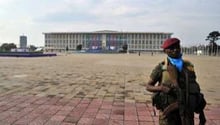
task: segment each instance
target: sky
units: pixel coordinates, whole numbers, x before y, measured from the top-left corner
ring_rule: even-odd
[[[220,0],[145,0],[0,0],[0,44],[5,43],[16,43],[19,47],[19,36],[23,35],[27,36],[28,45],[44,46],[44,37],[43,33],[50,32],[90,32],[102,30],[108,30],[132,32],[166,32],[173,33],[172,37],[178,37],[181,41],[181,46],[187,46],[205,44],[209,42],[205,40],[209,33],[213,31],[220,31]]]

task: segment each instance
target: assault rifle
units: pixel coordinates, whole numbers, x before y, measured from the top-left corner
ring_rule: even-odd
[[[172,83],[171,86],[172,84],[171,88],[175,89],[175,92],[177,96],[177,101],[169,105],[165,108],[163,112],[165,116],[169,114],[171,112],[179,108],[182,124],[182,125],[186,125],[189,124],[189,120],[188,122],[186,116],[186,111],[189,107],[190,99],[189,101],[190,91],[189,93],[190,87],[189,78],[187,72],[188,71],[183,70],[183,71],[185,75],[186,80],[186,89],[185,94],[186,96],[185,101],[182,94],[184,94],[180,87],[179,87],[177,79],[177,74],[178,76],[177,70],[174,66],[170,65],[168,65],[167,68],[167,70],[169,74],[170,79]],[[203,94],[199,93],[198,92],[199,100],[199,101],[195,110],[196,113],[199,113],[199,117],[200,121],[199,125],[205,125],[206,121],[205,115],[203,110],[206,104],[206,102],[203,96]],[[183,105],[184,104],[186,105]]]

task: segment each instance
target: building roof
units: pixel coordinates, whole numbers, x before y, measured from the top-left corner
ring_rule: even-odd
[[[96,33],[120,33],[118,31],[108,30],[102,30],[98,31],[93,31]]]
[[[123,33],[129,33],[127,34],[133,33],[133,34],[137,33],[142,34],[147,34],[145,33],[150,34],[168,34],[172,35],[174,33],[166,32],[146,32],[134,31],[130,32],[132,31],[120,31],[106,30],[99,30],[101,31],[87,32],[45,32],[47,33],[43,32],[43,34],[73,34],[71,33],[80,34],[85,33],[92,34],[102,33],[100,34],[105,33],[109,34],[108,33],[110,34],[113,33],[114,34],[115,33],[116,34],[121,33],[125,34]]]

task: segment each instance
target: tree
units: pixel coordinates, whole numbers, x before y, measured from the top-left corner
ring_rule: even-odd
[[[76,50],[82,50],[82,45],[80,43],[78,46],[77,44]]]
[[[123,44],[122,47],[117,51],[120,53],[126,53],[128,48],[128,45],[127,44]]]
[[[66,46],[66,52],[70,51],[69,50],[68,46]]]
[[[14,49],[18,47],[13,43],[3,43],[0,48],[2,52],[3,51],[11,51],[9,50]]]
[[[30,51],[34,51],[38,48],[33,45],[30,45],[30,49],[29,47]]]
[[[206,39],[206,40],[210,41],[209,44],[209,55],[214,54],[215,56],[218,48],[218,44],[217,46],[216,41],[220,39],[220,35],[219,31],[214,31],[210,33],[209,34]]]
[[[128,46],[129,45],[125,44],[122,46],[123,51],[127,52]]]

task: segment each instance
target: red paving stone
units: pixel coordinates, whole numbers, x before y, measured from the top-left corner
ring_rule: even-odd
[[[158,125],[158,111],[156,112],[156,116],[154,116],[152,104],[138,103],[130,103],[109,101],[100,99],[83,99],[77,98],[67,99],[63,99],[59,97],[44,97],[26,96],[22,96],[9,95],[0,97],[0,125]],[[206,125],[220,125],[220,111],[219,106],[213,106],[207,105],[205,112],[207,119]],[[195,124],[199,124],[198,113],[195,116]],[[14,102],[18,101],[19,103]]]
[[[96,113],[94,112],[87,112],[89,113],[84,113],[82,116],[82,118],[93,118],[93,120],[96,116]]]
[[[76,115],[77,116],[67,116],[64,120],[64,122],[70,123],[74,123],[75,124],[80,120],[80,116]]]
[[[78,125],[92,125],[92,124],[94,120],[94,118],[81,118],[77,124]]]
[[[77,125],[73,123],[72,123],[62,122],[61,125]]]
[[[96,118],[95,118],[93,122],[93,125],[108,125],[108,121],[110,121],[108,119]]]
[[[138,121],[124,121],[124,125],[138,125]]]
[[[127,120],[130,121],[138,121],[138,117],[135,115],[124,115],[124,120],[127,121]]]

